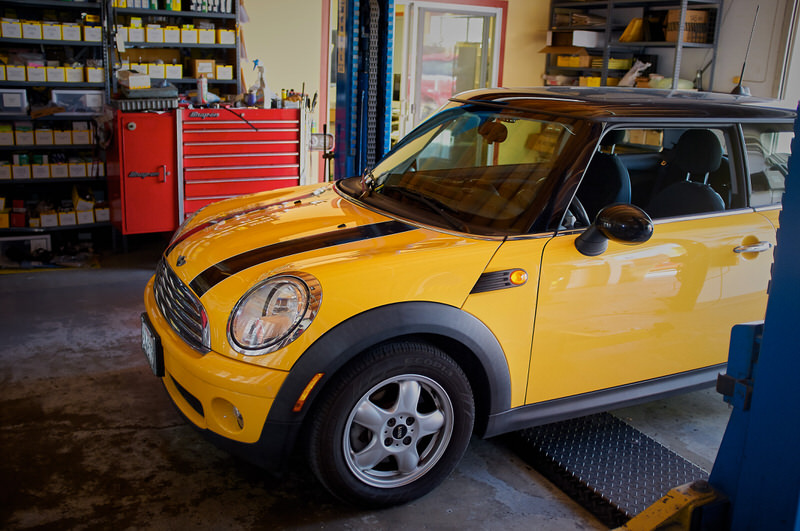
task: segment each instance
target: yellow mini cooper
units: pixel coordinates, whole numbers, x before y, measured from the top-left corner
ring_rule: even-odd
[[[455,468],[473,434],[485,437],[710,385],[725,366],[731,326],[763,318],[795,113],[734,96],[645,90],[555,88],[523,90],[483,90],[462,94],[421,125],[364,175],[326,184],[265,192],[212,204],[184,222],[169,245],[145,291],[141,342],[153,370],[185,418],[217,443],[267,468],[281,468],[293,451],[303,452],[315,475],[337,498],[360,505],[385,506],[406,502],[429,492]]]

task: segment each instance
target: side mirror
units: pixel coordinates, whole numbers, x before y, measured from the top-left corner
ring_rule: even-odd
[[[575,240],[575,245],[578,251],[587,256],[597,256],[606,251],[608,244],[608,240],[628,244],[636,244],[648,241],[652,235],[654,230],[652,220],[642,209],[633,205],[620,203],[610,205],[602,209],[598,214],[593,224]]]

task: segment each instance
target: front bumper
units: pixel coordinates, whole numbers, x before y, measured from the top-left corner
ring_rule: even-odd
[[[276,396],[288,373],[245,363],[212,352],[202,354],[189,347],[172,329],[159,311],[155,301],[152,277],[145,290],[144,299],[145,307],[153,329],[159,335],[164,355],[164,375],[162,381],[171,399],[183,415],[198,428],[223,439],[246,446],[271,445],[263,440],[266,433],[265,422]]]

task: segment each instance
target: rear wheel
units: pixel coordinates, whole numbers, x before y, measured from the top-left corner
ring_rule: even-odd
[[[402,342],[378,347],[341,371],[329,385],[313,414],[308,443],[308,455],[312,470],[331,493],[347,502],[374,507],[388,506],[407,502],[426,494],[444,480],[455,467],[465,451],[471,435],[474,417],[474,404],[468,380],[458,365],[441,350],[423,343]]]

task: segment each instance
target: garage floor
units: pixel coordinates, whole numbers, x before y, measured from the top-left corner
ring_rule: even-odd
[[[177,416],[158,380],[152,376],[139,347],[139,314],[142,310],[142,290],[153,269],[158,254],[152,245],[104,260],[101,269],[49,271],[0,275],[0,478],[0,528],[89,529],[173,529],[190,527],[208,529],[534,529],[543,530],[604,529],[603,525],[517,457],[503,438],[486,441],[474,439],[458,469],[443,485],[428,496],[406,506],[380,511],[361,511],[338,504],[314,480],[299,462],[285,478],[277,480],[213,447]],[[712,464],[730,412],[719,396],[710,389],[619,411],[614,413],[687,459],[708,470]]]

